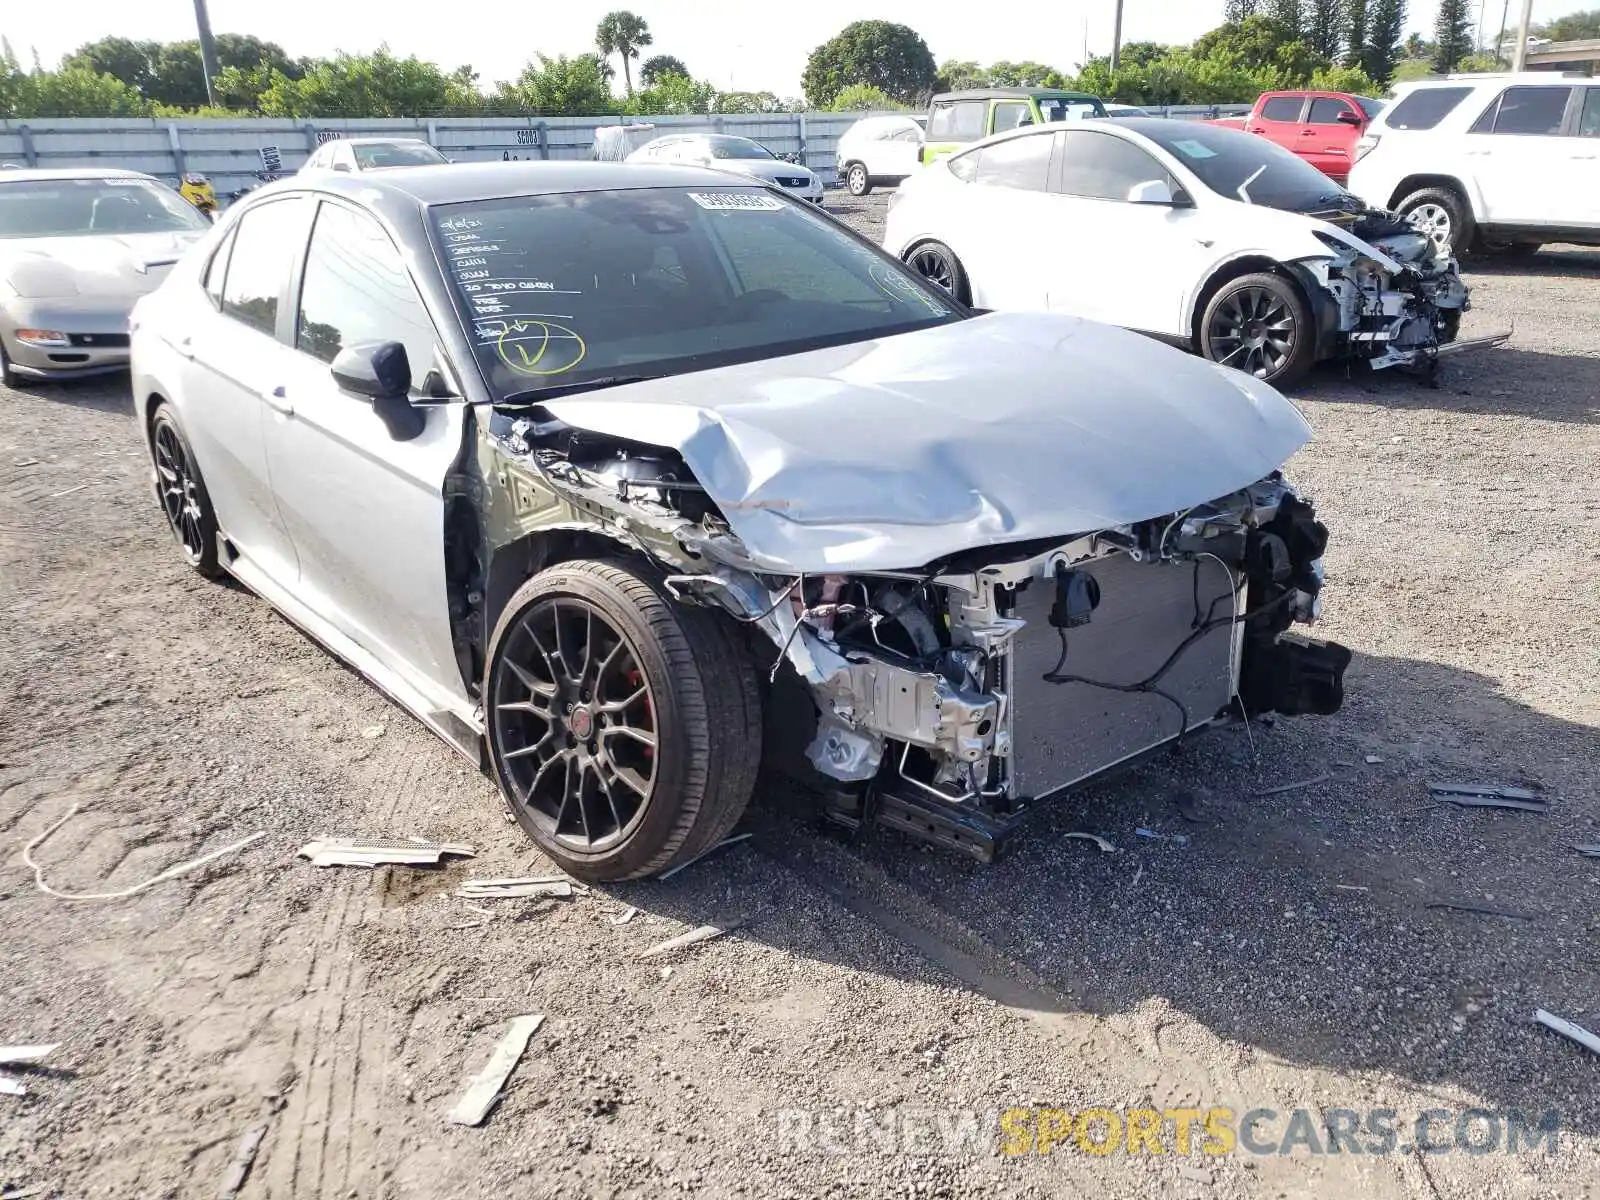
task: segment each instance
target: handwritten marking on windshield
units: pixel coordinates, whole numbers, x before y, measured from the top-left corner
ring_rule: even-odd
[[[587,348],[583,338],[570,326],[545,320],[517,318],[510,321],[496,340],[497,355],[509,369],[519,374],[534,376],[558,375],[576,367],[586,356]]]

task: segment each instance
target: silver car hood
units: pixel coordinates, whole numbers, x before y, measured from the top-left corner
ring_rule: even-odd
[[[75,297],[89,298],[98,302],[114,298],[132,300],[155,289],[165,276],[167,267],[176,262],[193,244],[207,235],[205,230],[135,234],[107,234],[0,241],[0,283],[7,283],[24,299],[60,300]]]
[[[808,168],[782,160],[750,159],[723,159],[712,161],[709,165],[713,168],[760,179],[769,182],[774,182],[781,177],[792,178],[798,176],[810,179],[813,174]]]
[[[677,450],[760,566],[783,571],[834,572],[915,567],[959,551],[1025,539],[1068,536],[1162,516],[1230,493],[1271,473],[1310,439],[1310,428],[1293,405],[1267,384],[1127,331],[1053,313],[998,313],[907,334],[645,382],[547,403],[546,410],[570,426]]]

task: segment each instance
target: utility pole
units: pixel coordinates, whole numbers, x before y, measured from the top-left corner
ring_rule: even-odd
[[[1482,35],[1483,31],[1483,23],[1485,8],[1488,0],[1479,0],[1478,11],[1477,30],[1474,45],[1474,53],[1481,53],[1483,49]]]
[[[200,51],[208,105],[215,105],[215,81],[218,71],[214,40],[209,20],[206,0],[194,0]]]
[[[1525,70],[1527,47],[1531,18],[1532,0],[1523,0],[1518,38],[1513,60],[1513,70],[1519,72]]]
[[[1504,46],[1510,0],[1503,0],[1502,16],[1499,34],[1495,49],[1495,58],[1498,65]]]
[[[1110,71],[1114,78],[1118,70],[1120,54],[1123,8],[1123,0],[1115,0],[1115,8],[1113,38],[1110,59]]]

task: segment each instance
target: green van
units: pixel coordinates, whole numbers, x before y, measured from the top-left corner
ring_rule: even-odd
[[[919,161],[926,166],[985,136],[1026,125],[1107,117],[1107,113],[1100,99],[1090,94],[1043,88],[992,88],[938,94],[932,97]]]

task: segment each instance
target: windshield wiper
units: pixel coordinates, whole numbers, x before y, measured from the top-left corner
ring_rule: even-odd
[[[661,375],[641,375],[617,375],[594,378],[566,384],[558,384],[526,389],[511,393],[498,399],[495,403],[508,404],[527,403],[656,379],[665,377]]]

